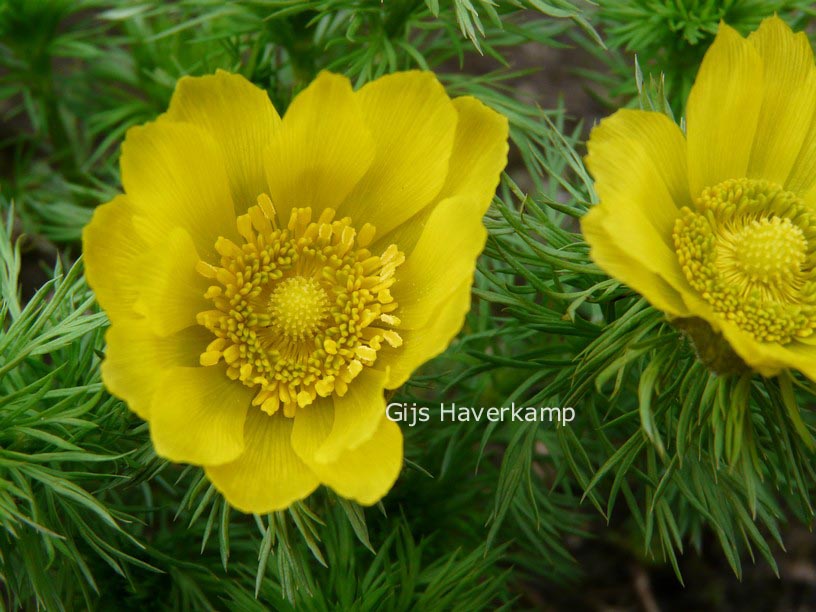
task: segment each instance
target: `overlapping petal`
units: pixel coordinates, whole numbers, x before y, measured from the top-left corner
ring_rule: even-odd
[[[292,439],[296,452],[305,460],[313,459],[324,463],[335,460],[342,452],[356,448],[371,437],[376,430],[385,410],[385,401],[383,393],[387,379],[386,373],[375,370],[365,372],[356,379],[343,396],[319,402],[296,413]],[[323,422],[330,422],[330,428],[317,437],[315,432]],[[304,439],[309,441],[308,450],[299,442]]]
[[[101,367],[103,381],[112,394],[126,401],[131,409],[143,418],[149,419],[153,397],[160,381],[169,368],[180,366],[192,367],[198,365],[199,355],[210,339],[209,334],[201,326],[190,327],[168,336],[157,336],[146,319],[123,322],[115,322],[106,333],[106,355]]]
[[[786,345],[759,342],[750,335],[741,330],[736,326],[727,322],[720,322],[722,332],[724,337],[729,344],[740,357],[750,368],[764,376],[769,377],[778,375],[782,370],[793,368],[802,372],[812,379],[816,380],[816,368],[813,360],[816,355],[816,347],[795,341]]]
[[[254,204],[258,195],[267,191],[264,153],[280,127],[281,119],[265,92],[240,75],[218,70],[215,74],[199,77],[184,77],[179,80],[169,106],[166,117],[173,121],[191,123],[203,129],[211,136],[221,155],[228,179],[236,214],[243,214],[249,206]]]
[[[687,187],[686,145],[679,127],[661,113],[621,110],[602,122],[592,131],[586,163],[596,180],[596,189],[600,202],[582,220],[582,229],[592,249],[592,257],[603,268],[643,294],[655,306],[675,316],[683,316],[687,313],[680,298],[681,293],[691,290],[679,266],[672,242],[672,229],[681,207],[693,205]],[[627,236],[625,243],[620,240],[620,236]]]
[[[439,193],[449,172],[449,162],[456,132],[457,114],[456,109],[433,73],[413,71],[387,75],[362,87],[355,95],[375,144],[375,155],[367,172],[341,205],[338,213],[373,224],[380,234],[384,234],[408,219],[430,202]]]
[[[816,143],[806,142],[808,129],[816,114],[816,68],[811,44],[805,33],[792,34],[790,28],[779,19],[768,19],[763,21],[758,30],[749,36],[748,40],[757,50],[763,65],[762,102],[750,154],[747,177],[765,179],[797,191],[802,189],[801,178],[792,173],[796,165],[807,162],[799,159],[804,149],[815,147]],[[746,84],[746,95],[754,94],[753,84]],[[816,178],[810,176],[808,186],[816,183]]]
[[[343,496],[365,505],[371,505],[380,499],[393,485],[402,467],[402,435],[398,425],[386,417],[384,412],[380,414],[374,431],[364,442],[354,448],[347,449],[330,459],[323,458],[321,450],[333,427],[331,411],[315,411],[309,418],[309,427],[302,429],[293,439],[295,449],[298,454],[320,480]]]
[[[424,326],[401,331],[403,346],[398,349],[387,347],[382,351],[376,366],[388,371],[387,389],[396,389],[405,383],[414,371],[423,364],[444,351],[462,327],[466,316],[470,308],[472,278],[465,278],[450,293],[444,302],[439,305],[433,317],[427,320]]]
[[[219,376],[214,376],[214,371],[201,367],[181,367],[165,371],[153,397],[150,413],[151,438],[158,454],[174,461],[205,465],[215,465],[229,462],[239,457],[244,452],[244,424],[253,394],[251,390],[229,379],[221,367]]]
[[[692,315],[683,299],[683,294],[663,277],[659,271],[654,270],[656,262],[652,261],[649,266],[643,264],[641,260],[633,257],[631,248],[636,242],[630,242],[626,245],[622,245],[615,226],[621,226],[609,220],[611,214],[598,205],[584,216],[581,221],[582,231],[586,240],[591,246],[591,258],[609,274],[625,283],[646,297],[653,306],[674,317],[684,317]],[[671,270],[676,266],[676,257],[672,258],[661,248],[664,258],[662,262],[664,268]],[[676,278],[677,274],[673,272],[672,276]]]
[[[699,194],[706,187],[718,184],[727,179],[745,177],[748,170],[765,88],[762,59],[756,47],[727,25],[721,24],[717,37],[704,58],[687,103],[687,123],[689,188],[692,194]]]
[[[455,289],[465,280],[472,280],[478,253],[483,249],[487,234],[481,219],[480,203],[473,198],[458,195],[441,202],[432,212],[414,250],[407,259],[391,292],[400,305],[400,329],[413,329],[423,326],[438,311],[439,305],[444,304]]]
[[[292,208],[311,207],[317,216],[326,208],[337,209],[369,169],[375,154],[375,144],[366,122],[358,99],[353,92],[349,81],[344,77],[323,71],[308,87],[295,98],[285,114],[281,125],[266,151],[266,170],[269,194],[283,224],[287,224]]]
[[[319,484],[319,479],[294,452],[291,442],[293,421],[280,413],[270,416],[258,409],[249,411],[244,426],[244,450],[238,458],[228,463],[206,467],[206,474],[217,489],[223,493],[233,506],[244,512],[265,513],[285,509],[294,502],[308,496]]]
[[[509,126],[506,118],[473,97],[460,97],[451,101],[457,113],[456,131],[445,182],[435,200],[390,232],[380,232],[373,248],[377,250],[393,243],[399,244],[401,249],[406,255],[410,255],[436,205],[443,200],[458,195],[468,194],[476,209],[486,212],[499,181],[500,175],[507,163]]]
[[[125,195],[120,195],[95,210],[92,220],[83,230],[84,261],[86,278],[93,289],[97,299],[112,321],[121,321],[140,317],[132,308],[140,295],[142,275],[139,263],[147,244],[135,233],[132,209]]]
[[[212,136],[195,125],[160,119],[154,123],[129,129],[123,146],[120,163],[122,183],[134,213],[133,225],[137,233],[150,245],[163,242],[168,234],[178,227],[187,230],[200,254],[215,257],[214,242],[220,236],[234,237],[234,208],[223,160]]]
[[[208,304],[203,297],[208,285],[205,279],[194,269],[200,258],[190,236],[183,228],[177,227],[169,233],[165,242],[154,246],[141,257],[142,270],[138,295],[134,308],[140,314],[144,316],[156,334],[165,336],[196,324],[196,313],[208,308]]]

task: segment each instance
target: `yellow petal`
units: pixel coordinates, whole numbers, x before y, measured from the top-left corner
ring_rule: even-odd
[[[812,208],[816,208],[816,117],[814,117],[806,136],[803,145],[787,183],[786,188],[802,196],[805,202],[809,204]]]
[[[140,281],[141,273],[138,261],[145,251],[145,244],[135,233],[133,225],[132,211],[125,196],[120,195],[108,203],[96,208],[92,220],[83,230],[83,251],[86,277],[96,296],[97,300],[112,322],[139,317],[132,309],[141,287]]]
[[[635,213],[624,216],[603,206],[598,206],[582,218],[581,223],[585,239],[590,246],[592,259],[609,274],[623,281],[648,297],[647,290],[632,284],[638,271],[633,271],[632,279],[625,276],[626,272],[621,269],[620,274],[612,272],[612,268],[619,259],[615,251],[620,250],[626,254],[626,260],[636,267],[640,267],[661,277],[675,292],[684,293],[693,291],[680,267],[674,247],[668,245],[646,220],[644,215]]]
[[[805,201],[813,208],[816,208],[816,115],[808,128],[802,147],[789,177],[785,185],[787,189],[802,196]]]
[[[736,325],[715,312],[710,305],[697,295],[684,295],[683,297],[694,316],[702,318],[709,323],[714,331],[720,333],[731,347],[750,368],[766,377],[778,375],[783,369],[795,369],[802,372],[812,380],[816,381],[816,346],[812,338],[796,339],[785,345],[757,341],[751,334],[744,331]]]
[[[729,26],[721,22],[716,39],[705,56],[687,102],[687,126],[690,190],[693,196],[699,195],[704,187],[716,185],[727,179],[746,177],[765,87],[762,60],[755,46],[743,38]]]
[[[432,72],[409,71],[388,75],[367,84],[356,94],[366,123],[374,139],[376,152],[370,167],[340,208],[339,214],[353,219],[372,223],[380,235],[397,226],[431,202],[443,185],[448,171],[458,115],[444,89]]]
[[[311,435],[301,435],[299,452],[309,467],[320,479],[325,484],[344,497],[352,499],[364,505],[370,505],[376,503],[390,490],[399,474],[402,464],[402,435],[398,425],[382,414],[373,435],[355,449],[345,451],[328,463],[315,460],[321,440],[327,436],[332,427],[331,411],[319,411],[310,420]]]
[[[190,327],[168,337],[160,337],[154,334],[145,319],[114,323],[106,333],[106,353],[101,368],[103,381],[110,392],[126,402],[129,408],[146,420],[150,415],[150,405],[161,378],[168,369],[177,366],[197,366],[200,354],[212,339],[211,334],[199,326]]]
[[[376,429],[385,411],[385,402],[383,391],[387,378],[385,373],[367,368],[365,372],[356,378],[349,386],[345,395],[313,404],[297,411],[292,437],[293,447],[300,457],[306,461],[332,462],[344,451],[356,448],[369,439]],[[326,418],[330,420],[331,426],[322,439],[314,440],[314,434],[318,429],[312,424],[315,419],[321,420]],[[314,454],[310,457],[308,449],[313,449]],[[308,443],[302,443],[304,437],[308,438]]]
[[[172,461],[203,465],[215,465],[229,462],[237,458],[244,451],[244,423],[254,392],[239,382],[228,379],[224,367],[185,367],[171,369],[165,373],[153,398],[149,420],[152,441],[157,454]]]
[[[685,144],[682,134],[676,124],[660,113],[623,110],[602,121],[591,133],[586,163],[595,180],[595,189],[600,201],[582,220],[582,228],[593,259],[602,269],[644,295],[656,307],[674,316],[679,316],[686,310],[677,292],[692,291],[678,263],[672,236],[674,224],[681,206],[693,206],[687,187]]]
[[[799,365],[804,365],[813,375],[815,370],[812,363],[796,364],[796,356],[785,347],[777,344],[760,343],[749,334],[740,329],[735,325],[727,321],[720,319],[719,324],[719,330],[732,348],[750,368],[764,376],[769,377],[779,374],[781,370],[790,367],[796,367],[800,370]],[[810,358],[816,357],[816,352],[811,352]]]
[[[440,193],[440,198],[461,194],[472,194],[479,199],[483,214],[487,210],[497,187],[501,173],[507,164],[509,125],[507,118],[488,107],[474,97],[460,97],[452,100],[458,116],[457,127],[450,167],[445,183]]]
[[[813,51],[805,33],[801,32],[794,35],[783,21],[775,16],[763,21],[758,31],[750,36],[749,40],[758,48],[765,64],[765,79],[774,79],[774,86],[766,85],[766,98],[760,121],[767,125],[768,139],[772,139],[777,149],[776,153],[788,166],[778,163],[783,170],[790,170],[786,175],[778,174],[783,180],[773,179],[795,193],[802,194],[808,193],[807,199],[812,202],[816,201],[816,107],[816,100]],[[756,147],[753,155],[762,155],[772,162],[771,154],[775,151],[765,151]]]
[[[608,221],[611,216],[614,220],[614,213],[608,213],[604,207],[597,206],[588,212],[581,220],[582,231],[587,242],[591,247],[591,258],[609,275],[621,281],[644,296],[654,307],[674,317],[691,316],[680,292],[667,281],[662,272],[668,270],[667,277],[690,293],[691,289],[680,276],[681,271],[671,269],[677,266],[676,258],[659,246],[659,256],[665,259],[662,266],[653,264],[659,263],[659,258],[653,256],[651,265],[646,266],[641,260],[632,258],[639,242],[631,235]],[[645,258],[650,254],[644,249],[638,249]]]
[[[424,326],[428,320],[435,316],[453,291],[464,282],[471,283],[477,259],[485,243],[486,231],[482,222],[483,200],[469,195],[447,198],[433,210],[414,250],[398,270],[397,279],[391,292],[399,306],[398,316],[401,321],[401,329],[414,329]]]
[[[129,130],[122,148],[121,164],[122,182],[129,201],[134,209],[134,228],[152,245],[163,241],[175,227],[183,227],[193,239],[198,252],[209,260],[218,260],[214,245],[217,236],[224,236],[237,239],[234,210],[223,160],[212,137],[201,129],[191,125],[161,120]]]
[[[781,348],[784,352],[781,361],[784,360],[786,367],[796,369],[800,371],[812,381],[816,381],[816,348],[813,344],[795,341]]]
[[[164,336],[196,324],[196,313],[210,309],[211,305],[203,296],[209,284],[195,269],[199,258],[192,240],[187,232],[181,228],[175,228],[167,237],[166,242],[155,247],[142,259],[147,273],[143,274],[139,298],[135,306],[136,311],[145,316],[155,334]]]
[[[286,113],[281,126],[271,143],[266,156],[266,169],[269,193],[283,225],[287,224],[292,207],[312,207],[314,215],[318,216],[325,208],[337,208],[367,171],[373,158],[375,146],[349,81],[344,77],[323,71],[308,87],[295,98]]]
[[[672,232],[680,207],[693,205],[687,186],[686,143],[678,126],[662,113],[630,110],[621,110],[604,120],[591,132],[586,163],[595,181],[595,190],[602,206],[610,215],[641,219],[649,231],[653,231],[668,245],[673,245]]]
[[[272,140],[280,124],[280,117],[265,92],[240,75],[218,70],[215,74],[199,77],[184,77],[178,82],[167,112],[167,117],[172,120],[192,123],[204,129],[212,136],[220,151],[224,164],[237,214],[243,214],[249,206],[254,205],[258,196],[267,191],[264,163],[264,151]]]
[[[461,329],[466,315],[470,308],[472,278],[468,278],[459,284],[442,303],[438,304],[432,318],[421,328],[399,331],[404,343],[398,348],[384,346],[379,352],[375,368],[387,370],[388,376],[387,389],[394,389],[405,383],[414,371],[427,361],[443,352]]]
[[[502,172],[507,163],[509,126],[506,118],[472,97],[460,97],[452,101],[458,115],[453,148],[445,182],[434,204],[425,207],[418,213],[388,233],[378,233],[378,239],[371,251],[378,252],[395,242],[407,256],[413,250],[432,211],[435,204],[444,199],[455,195],[468,194],[474,199],[475,208],[481,208],[482,215],[487,210],[493,197]]]
[[[764,66],[764,92],[748,170],[747,177],[768,180],[781,185],[786,185],[797,161],[808,131],[816,112],[816,70],[812,48],[805,33],[794,34],[784,21],[775,16],[763,21],[758,30],[750,35],[748,39],[758,51]],[[790,178],[797,184],[797,189],[801,188],[801,177],[794,175]],[[811,174],[807,181],[809,185],[816,183],[816,179]],[[816,147],[816,143],[808,143],[808,148]],[[816,155],[815,151],[810,153],[810,157]]]
[[[254,408],[249,411],[245,424],[244,451],[235,461],[221,465],[205,467],[207,476],[218,490],[223,494],[231,505],[244,512],[261,514],[284,509],[293,503],[308,496],[319,484],[318,479],[293,451],[290,439],[294,420],[283,416],[280,412],[272,416]]]

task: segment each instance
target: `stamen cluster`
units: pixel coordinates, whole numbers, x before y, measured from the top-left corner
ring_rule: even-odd
[[[334,221],[335,211],[326,208],[314,222],[310,208],[293,208],[286,228],[278,227],[272,201],[263,194],[245,215],[237,217],[237,229],[244,242],[240,245],[221,236],[214,245],[221,258],[218,266],[202,261],[197,266],[199,273],[214,281],[205,294],[215,308],[198,313],[197,322],[217,336],[200,356],[201,365],[210,366],[225,361],[228,376],[258,390],[253,403],[272,415],[283,405],[286,416],[293,417],[296,408],[312,404],[318,396],[344,395],[350,382],[375,360],[383,342],[397,348],[403,341],[394,328],[400,321],[392,314],[399,308],[390,293],[397,268],[406,257],[392,243],[378,256],[367,250],[375,235],[375,228],[367,223],[357,232],[348,217]]]
[[[767,181],[738,178],[705,189],[696,202],[696,211],[684,206],[674,228],[673,237],[678,260],[689,283],[716,311],[762,342],[788,343],[795,337],[809,337],[816,326],[816,215],[795,195]]]

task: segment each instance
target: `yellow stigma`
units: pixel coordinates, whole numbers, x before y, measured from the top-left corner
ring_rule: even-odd
[[[716,265],[723,279],[734,286],[740,295],[748,297],[755,293],[763,296],[766,300],[779,301],[795,301],[803,282],[802,270],[807,260],[808,244],[803,231],[786,217],[766,217],[752,220],[735,230],[724,228],[720,231],[720,238],[717,243]]]
[[[812,334],[816,323],[816,216],[796,195],[768,182],[748,179],[726,181],[713,187],[706,188],[695,202],[695,210],[684,207],[675,225],[673,236],[678,260],[688,281],[716,311],[762,342],[787,343],[795,337],[806,337]]]
[[[326,292],[314,278],[306,278],[302,276],[296,276],[278,283],[272,292],[269,302],[269,310],[272,317],[272,324],[276,331],[291,339],[302,340],[313,337],[328,315],[328,298]]]
[[[201,260],[197,267],[200,274],[214,281],[205,294],[215,308],[198,313],[197,321],[216,336],[199,359],[204,367],[226,362],[228,376],[258,390],[253,403],[272,415],[282,407],[285,416],[293,417],[296,409],[313,403],[318,396],[344,395],[350,382],[366,367],[373,365],[384,342],[395,348],[403,342],[394,327],[399,325],[398,306],[390,293],[397,268],[405,261],[404,255],[392,243],[377,256],[368,249],[375,235],[375,227],[365,223],[357,232],[349,218],[334,220],[335,210],[325,209],[315,221],[309,208],[293,209],[286,227],[278,227],[274,208],[268,196],[261,195],[257,204],[237,219],[237,229],[244,242],[239,245],[221,236],[214,245],[220,257],[219,266]]]
[[[807,250],[807,242],[801,229],[792,223],[788,218],[773,217],[752,220],[726,239],[719,246],[719,258],[724,266],[733,266],[732,274],[738,282],[747,286],[751,284],[764,287],[767,292],[782,291],[792,288],[806,260]]]

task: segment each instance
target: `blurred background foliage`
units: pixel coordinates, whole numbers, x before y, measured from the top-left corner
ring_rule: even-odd
[[[680,118],[694,74],[722,19],[746,33],[774,11],[800,30],[811,26],[814,9],[803,0],[601,0],[596,4],[567,0],[271,0],[147,2],[116,0],[0,0],[0,599],[3,609],[469,610],[505,608],[534,609],[787,609],[816,607],[815,541],[801,532],[813,525],[814,386],[795,374],[772,379],[716,377],[698,362],[689,341],[646,302],[592,265],[576,222],[596,197],[581,159],[588,130],[596,119],[621,106],[645,107]],[[510,423],[427,423],[404,427],[406,464],[398,483],[380,505],[366,510],[324,491],[282,513],[248,517],[230,509],[196,468],[168,464],[153,454],[146,425],[103,389],[99,373],[106,323],[82,277],[79,236],[94,207],[119,191],[118,148],[126,130],[163,112],[179,76],[213,72],[217,67],[241,73],[266,90],[280,111],[322,68],[342,72],[359,85],[393,70],[434,69],[452,95],[474,95],[511,119],[512,158],[486,221],[491,234],[476,277],[473,306],[464,330],[446,353],[423,368],[393,400],[435,407],[442,401],[473,405],[575,406],[577,419],[569,425]]]
[[[602,28],[607,49],[600,54],[585,36],[583,46],[611,68],[612,75],[606,75],[600,80],[597,94],[608,102],[620,96],[632,100],[636,93],[635,84],[631,77],[629,56],[636,53],[642,70],[662,74],[674,113],[680,115],[702,58],[715,36],[719,23],[723,21],[745,36],[755,30],[763,18],[776,14],[780,15],[796,30],[806,29],[816,12],[816,7],[808,0],[641,0],[634,2],[627,0],[598,0],[597,25]]]

